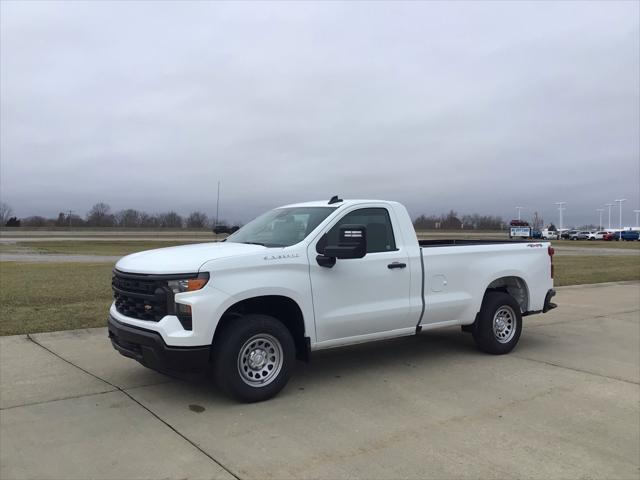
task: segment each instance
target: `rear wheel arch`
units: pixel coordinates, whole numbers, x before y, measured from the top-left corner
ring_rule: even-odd
[[[306,335],[303,312],[297,302],[289,297],[278,295],[264,295],[242,300],[230,306],[221,317],[215,330],[212,341],[214,345],[216,340],[227,327],[237,321],[242,321],[243,315],[256,314],[261,314],[270,316],[282,322],[289,331],[294,341],[296,350],[296,358],[305,361],[309,361],[310,347],[309,339]]]
[[[513,297],[520,307],[522,313],[527,312],[529,308],[530,297],[528,285],[524,279],[518,276],[503,276],[492,281],[485,290],[483,297],[483,304],[489,292],[502,292],[508,294]]]

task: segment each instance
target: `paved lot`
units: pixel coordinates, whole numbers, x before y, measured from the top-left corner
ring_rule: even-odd
[[[243,405],[230,402],[201,378],[177,379],[157,374],[119,356],[108,343],[104,329],[96,329],[0,338],[0,478],[7,478],[421,478],[640,478],[640,283],[561,288],[557,298],[560,308],[550,314],[527,318],[520,346],[510,355],[497,357],[476,352],[469,336],[452,329],[431,332],[415,337],[319,353],[310,365],[300,365],[292,381],[279,397],[263,404]]]

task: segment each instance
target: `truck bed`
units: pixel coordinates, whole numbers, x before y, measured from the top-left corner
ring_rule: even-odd
[[[448,246],[492,245],[497,244],[509,244],[530,243],[534,242],[539,243],[539,240],[512,240],[508,239],[502,240],[486,240],[464,239],[437,239],[433,240],[418,240],[419,246],[423,248],[431,247]]]

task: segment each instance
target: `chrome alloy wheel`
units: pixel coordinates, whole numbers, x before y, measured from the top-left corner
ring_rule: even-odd
[[[498,342],[503,343],[507,343],[513,339],[516,331],[516,316],[514,310],[509,306],[503,305],[495,312],[493,319],[493,333]]]
[[[279,341],[274,337],[268,334],[263,333],[252,336],[244,343],[238,354],[237,368],[241,378],[246,384],[252,387],[263,387],[273,382],[278,375],[282,367],[284,359],[282,347]]]

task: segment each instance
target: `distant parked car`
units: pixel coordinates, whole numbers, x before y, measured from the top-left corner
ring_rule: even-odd
[[[541,238],[544,239],[555,240],[559,238],[558,232],[553,230],[544,229],[541,233]]]
[[[534,239],[541,239],[542,237],[542,232],[538,230],[533,230],[531,233],[531,238]]]
[[[603,240],[604,236],[609,232],[603,231],[600,231],[596,232],[591,232],[588,238],[588,240]]]
[[[561,236],[562,239],[572,239],[572,236],[576,235],[579,232],[576,230],[569,230],[562,233]]]
[[[606,241],[614,241],[618,240],[618,236],[620,232],[608,232],[603,236],[603,240]]]
[[[626,230],[628,231],[624,231],[620,232],[620,236],[621,240],[626,241],[638,241],[640,238],[640,232],[636,231]]]
[[[587,231],[576,231],[568,237],[571,240],[584,240],[588,239],[591,232]]]
[[[213,227],[212,231],[216,234],[222,234],[226,233],[229,234],[233,233],[239,229],[241,227],[237,226],[233,226],[231,227],[224,225],[217,225]]]

